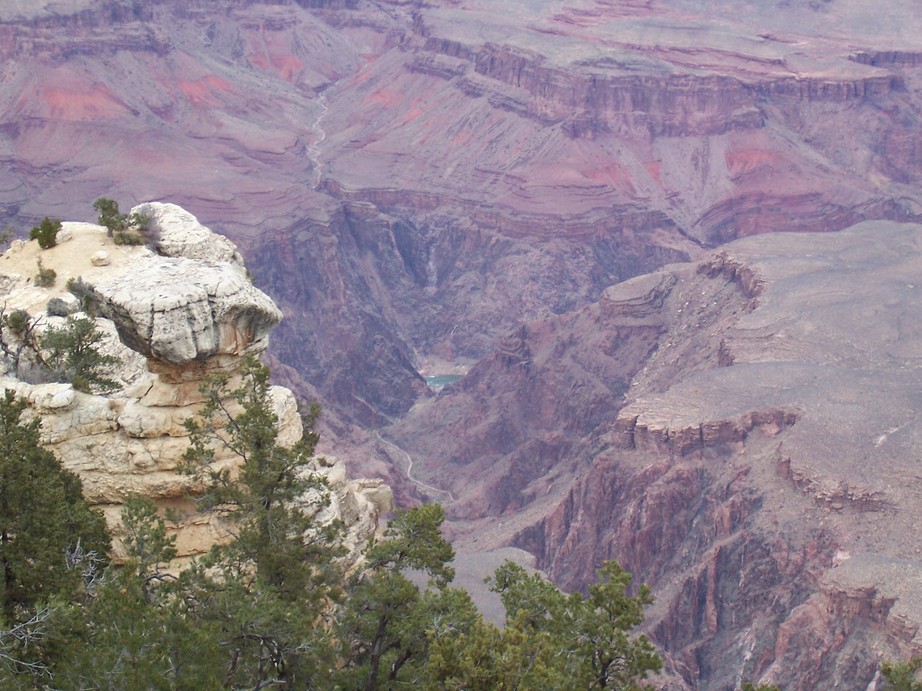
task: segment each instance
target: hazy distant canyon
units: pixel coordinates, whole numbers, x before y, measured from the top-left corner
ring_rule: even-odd
[[[922,285],[922,17],[915,2],[757,0],[392,1],[332,0],[207,2],[104,0],[41,3],[13,0],[0,6],[0,222],[22,230],[44,215],[91,220],[94,198],[175,201],[240,245],[257,281],[285,313],[270,346],[277,379],[325,405],[325,446],[347,460],[354,475],[383,475],[403,502],[425,499],[445,502],[458,546],[476,551],[510,544],[529,550],[564,588],[581,587],[601,560],[615,557],[658,594],[648,629],[667,657],[668,682],[679,688],[732,688],[742,680],[773,682],[785,688],[865,688],[879,680],[878,661],[922,653],[922,569],[917,448],[922,321],[915,293]],[[435,394],[423,375],[467,374]]]

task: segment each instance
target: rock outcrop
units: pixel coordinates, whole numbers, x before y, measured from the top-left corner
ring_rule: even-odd
[[[80,475],[88,501],[104,510],[111,525],[117,528],[120,506],[131,494],[151,497],[161,509],[174,509],[189,515],[174,524],[180,560],[205,552],[228,535],[219,519],[194,513],[194,501],[201,488],[194,479],[176,470],[188,443],[184,420],[195,415],[202,400],[199,388],[210,373],[238,371],[244,357],[264,352],[270,330],[282,317],[272,300],[251,285],[236,248],[175,205],[151,203],[137,209],[152,218],[148,235],[159,249],[115,245],[102,227],[84,223],[65,223],[60,237],[66,241],[45,251],[33,243],[18,242],[0,259],[6,315],[19,308],[31,312],[33,320],[53,324],[63,319],[43,315],[50,298],[72,298],[63,288],[70,279],[80,279],[102,317],[96,317],[97,327],[107,334],[105,350],[122,361],[115,374],[119,388],[106,396],[79,392],[67,383],[25,383],[12,370],[0,379],[0,388],[13,388],[42,419],[43,439],[67,468]],[[354,553],[376,529],[378,518],[390,509],[390,491],[379,481],[348,481],[342,461],[326,459],[311,470],[326,477],[331,489],[331,505],[322,511],[322,520],[341,520],[347,529],[346,546]],[[301,436],[301,423],[292,391],[274,386],[271,397],[279,423],[279,442],[291,443]],[[37,261],[57,274],[55,287],[39,289],[27,272],[34,271]],[[215,463],[232,467],[241,459],[219,449]],[[7,328],[4,337],[9,341],[16,338]],[[97,261],[102,252],[109,261]]]

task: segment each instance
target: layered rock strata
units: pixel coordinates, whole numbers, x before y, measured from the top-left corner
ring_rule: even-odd
[[[106,396],[83,393],[66,383],[26,383],[10,370],[0,380],[0,388],[12,388],[42,420],[43,439],[66,467],[81,476],[87,501],[103,510],[112,526],[117,527],[120,507],[130,495],[148,496],[162,509],[174,509],[189,516],[173,524],[180,560],[202,553],[228,536],[225,526],[214,516],[194,513],[194,497],[203,490],[194,479],[176,471],[188,443],[184,420],[195,415],[202,400],[199,388],[210,373],[225,372],[233,376],[247,356],[264,352],[270,331],[282,317],[270,298],[251,285],[236,247],[197,222],[195,218],[175,205],[154,203],[134,209],[151,217],[148,234],[153,248],[117,246],[102,227],[84,223],[64,223],[58,246],[41,251],[35,242],[18,242],[0,258],[5,312],[26,309],[40,326],[58,325],[64,318],[44,315],[49,299],[59,298],[79,309],[64,287],[70,279],[81,279],[98,303],[97,327],[106,333],[105,350],[121,360],[115,375],[119,388]],[[341,520],[347,529],[346,544],[354,553],[376,529],[378,518],[390,509],[390,490],[379,481],[347,480],[343,462],[327,458],[310,469],[328,479],[332,504],[321,512],[321,520]],[[292,392],[276,386],[271,392],[281,443],[292,443],[301,436],[301,422]],[[55,287],[37,288],[32,276],[40,259],[44,269],[57,272]],[[219,448],[215,464],[232,467],[241,460]],[[7,327],[2,335],[9,342],[16,338]]]
[[[647,628],[664,652],[674,688],[732,689],[747,679],[792,689],[877,688],[881,662],[922,654],[922,509],[917,447],[921,436],[919,374],[922,363],[922,305],[917,296],[922,275],[922,225],[868,221],[836,234],[767,235],[736,241],[693,264],[680,264],[610,287],[599,302],[576,312],[520,326],[464,378],[381,434],[406,453],[420,492],[445,499],[457,545],[463,550],[512,544],[537,555],[538,565],[567,590],[586,586],[600,561],[612,557],[653,588],[657,601],[648,614]]]
[[[79,219],[94,197],[174,199],[245,244],[253,273],[290,317],[273,337],[273,355],[291,367],[291,384],[320,392],[343,420],[375,428],[403,415],[429,393],[417,372],[434,362],[464,369],[487,354],[517,320],[547,317],[594,302],[610,284],[673,262],[699,258],[705,248],[746,235],[780,230],[831,231],[865,219],[917,220],[922,209],[922,107],[919,95],[920,16],[913,0],[893,0],[882,14],[870,0],[696,4],[683,0],[495,4],[467,1],[239,0],[219,9],[208,2],[92,0],[42,4],[10,0],[0,8],[0,221],[24,228],[47,213]]]

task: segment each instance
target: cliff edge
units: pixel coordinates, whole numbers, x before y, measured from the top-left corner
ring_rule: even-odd
[[[194,512],[195,497],[203,490],[194,479],[176,470],[189,441],[182,421],[196,414],[202,399],[199,388],[210,373],[239,371],[245,357],[262,353],[268,345],[268,334],[283,316],[271,299],[251,284],[238,251],[230,241],[210,231],[182,208],[171,204],[148,203],[131,210],[148,216],[147,246],[117,245],[104,227],[88,223],[63,223],[56,246],[42,250],[36,242],[16,241],[0,259],[0,298],[6,316],[19,309],[28,312],[36,333],[65,323],[65,316],[49,316],[49,300],[54,314],[68,312],[74,317],[90,317],[67,287],[77,280],[97,305],[96,328],[105,334],[100,350],[120,360],[109,376],[116,383],[113,391],[105,394],[85,393],[69,383],[48,382],[25,358],[17,365],[6,358],[0,378],[0,389],[13,389],[43,421],[43,440],[67,468],[80,476],[88,502],[101,509],[117,535],[121,508],[128,496],[142,495],[153,499],[159,508],[189,517],[174,522],[179,560],[186,560],[228,537],[219,519]],[[379,517],[391,508],[390,489],[379,480],[347,480],[343,462],[328,457],[311,468],[329,481],[332,501],[321,520],[342,520],[346,530],[346,545],[354,554],[376,529]],[[276,386],[272,391],[281,444],[299,439],[302,427],[293,393]],[[19,339],[7,323],[2,335],[7,352],[15,350]],[[45,288],[35,284],[39,270],[55,272],[54,285]],[[217,464],[235,464],[238,459],[218,449]]]

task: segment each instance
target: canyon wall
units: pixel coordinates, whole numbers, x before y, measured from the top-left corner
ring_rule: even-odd
[[[918,40],[922,19],[912,0],[813,3],[670,0],[559,3],[353,0],[208,2],[93,0],[42,5],[15,0],[0,7],[0,221],[21,234],[40,217],[91,218],[90,200],[102,195],[130,203],[170,198],[230,236],[247,256],[257,284],[273,297],[285,316],[269,350],[279,382],[326,405],[326,446],[347,457],[354,472],[386,476],[402,502],[435,498],[448,504],[452,531],[466,549],[522,545],[566,588],[583,587],[600,559],[616,557],[660,594],[649,628],[668,654],[671,679],[690,688],[729,688],[746,678],[808,689],[876,683],[877,659],[917,652],[912,589],[916,549],[908,503],[913,426],[894,406],[915,409],[906,385],[915,369],[912,306],[883,273],[900,270],[885,248],[915,257],[916,242],[905,229],[922,218],[922,97]],[[468,376],[434,395],[420,375],[445,372]],[[825,271],[853,278],[848,299],[824,303],[847,289],[818,283]],[[829,235],[872,219],[879,234],[846,230],[849,249]],[[780,234],[786,230],[817,233],[817,240]],[[882,549],[870,544],[880,534],[893,535]],[[730,253],[719,246],[753,236]]]
[[[227,232],[247,253],[256,279],[290,315],[274,339],[273,355],[290,369],[292,386],[321,395],[346,425],[376,426],[401,416],[427,394],[417,371],[464,370],[486,354],[517,321],[562,313],[595,301],[609,285],[671,262],[700,257],[703,249],[745,235],[782,230],[835,231],[865,219],[918,219],[920,171],[918,72],[911,41],[919,20],[904,1],[869,23],[862,2],[827,10],[805,6],[694,8],[676,0],[640,4],[579,2],[565,8],[528,6],[526,23],[512,9],[468,7],[463,3],[237,1],[216,10],[211,3],[84,1],[66,10],[13,4],[0,13],[3,82],[0,93],[0,218],[21,228],[48,213],[73,219],[90,215],[86,200],[104,195],[128,201],[172,199]],[[321,335],[302,324],[320,319],[329,326]]]
[[[764,235],[731,243],[693,264],[680,264],[611,287],[597,303],[576,312],[520,326],[466,376],[382,433],[413,459],[413,478],[431,493],[450,492],[447,506],[456,543],[464,550],[511,544],[537,555],[539,567],[565,588],[580,588],[591,579],[601,559],[617,559],[658,596],[644,627],[666,654],[670,683],[681,688],[735,688],[746,679],[793,689],[877,688],[882,660],[904,659],[922,653],[922,563],[918,538],[920,482],[914,461],[919,436],[917,375],[922,356],[922,319],[916,294],[922,261],[922,225],[867,221],[837,234]]]

